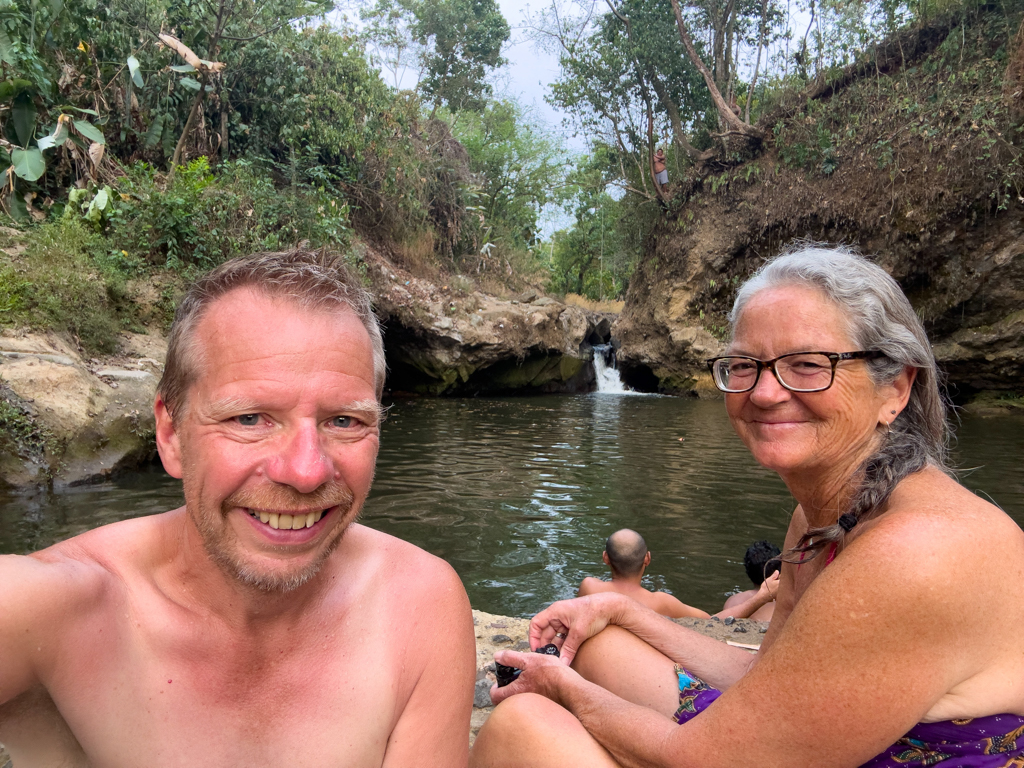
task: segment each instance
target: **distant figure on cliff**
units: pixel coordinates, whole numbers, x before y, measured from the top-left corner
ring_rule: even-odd
[[[584,578],[578,590],[578,597],[604,592],[615,592],[629,597],[660,614],[673,618],[695,617],[707,618],[711,615],[700,609],[687,605],[671,595],[663,592],[652,592],[641,586],[641,579],[651,560],[651,554],[642,535],[630,529],[622,529],[608,537],[602,559],[611,571],[611,582],[592,577]],[[751,598],[729,607],[716,615],[722,618],[730,616],[741,618],[749,616],[772,599],[771,586],[777,591],[778,579],[768,584]]]
[[[334,254],[297,250],[231,260],[198,280],[181,301],[171,330],[166,365],[155,399],[156,443],[166,471],[183,480],[185,506],[169,512],[107,525],[28,556],[0,556],[0,738],[16,766],[256,766],[465,767],[476,658],[470,606],[459,578],[447,564],[410,544],[354,523],[369,492],[378,450],[385,363],[381,331],[365,291]]]
[[[765,579],[781,570],[781,550],[770,542],[761,540],[749,545],[744,557],[744,566],[746,573],[757,589],[748,590],[731,596],[726,600],[723,608],[727,609],[743,604],[757,594]],[[757,609],[749,618],[762,621],[770,621],[774,612],[775,604],[774,600]]]
[[[654,156],[654,165],[655,177],[659,185],[665,186],[668,182],[668,175],[665,156],[663,148],[659,147]]]

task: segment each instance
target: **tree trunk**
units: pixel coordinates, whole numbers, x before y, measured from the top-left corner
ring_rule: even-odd
[[[687,139],[681,123],[678,107],[675,103],[658,77],[652,71],[651,76],[652,85],[660,101],[668,113],[673,132],[673,142],[677,148],[687,156],[696,161],[707,159],[704,153],[692,146]]]
[[[176,145],[171,161],[170,175],[173,177],[174,172],[179,163],[188,136],[194,124],[200,108],[206,96],[206,87],[207,77],[205,72],[201,73],[200,89],[196,96],[182,132]]]
[[[221,100],[220,123],[220,137],[221,141],[220,148],[220,156],[222,161],[226,161],[230,159],[229,150],[229,121],[230,105],[225,94]]]
[[[671,0],[681,40],[691,61],[701,74],[704,79],[714,103],[724,124],[732,131],[754,140],[762,140],[764,135],[762,131],[745,123],[734,113],[723,97],[707,67],[697,53],[684,22],[678,0]]]
[[[767,27],[767,10],[768,0],[762,0],[761,17],[761,26],[758,41],[757,55],[755,62],[755,68],[747,96],[745,112],[745,122],[750,123],[750,110],[754,92],[759,73],[759,68],[761,53],[765,43]]]

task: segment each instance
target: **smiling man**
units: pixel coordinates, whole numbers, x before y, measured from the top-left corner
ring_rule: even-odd
[[[129,767],[146,766],[461,766],[466,764],[475,661],[473,624],[464,588],[449,565],[412,545],[354,523],[370,490],[378,448],[385,365],[381,332],[367,295],[334,256],[295,250],[227,262],[195,283],[178,307],[155,407],[158,450],[167,472],[183,481],[186,506],[174,511],[105,526],[26,557],[0,557],[0,736],[18,768],[53,766]]]

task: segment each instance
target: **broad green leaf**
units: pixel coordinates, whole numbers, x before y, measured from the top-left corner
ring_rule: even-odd
[[[101,131],[89,122],[84,120],[77,120],[73,122],[77,131],[84,136],[94,142],[105,144],[105,139]]]
[[[88,114],[94,116],[98,116],[98,114],[95,110],[70,106],[69,107],[65,107],[62,109],[76,111],[84,114]]]
[[[192,65],[188,64],[181,65],[175,65],[170,67],[170,69],[176,72],[183,73],[189,73],[197,71]]]
[[[62,11],[64,7],[64,0],[51,0],[51,11],[54,18],[56,18]]]
[[[184,86],[192,90],[196,91],[200,90],[201,86],[199,82],[192,78],[188,77],[183,77],[179,82]]]
[[[4,28],[0,27],[0,61],[14,67],[15,63],[14,48],[11,40],[7,32]]]
[[[15,97],[11,112],[17,138],[22,147],[27,147],[35,133],[36,113],[35,104],[30,95],[26,93],[22,93]]]
[[[45,162],[43,158],[42,153],[38,148],[32,148],[30,149],[15,149],[11,151],[11,158],[16,174],[27,181],[34,181],[41,177],[45,171]]]
[[[144,82],[141,74],[139,61],[133,56],[129,56],[127,59],[127,63],[129,67],[132,81],[136,86],[140,88],[144,87]]]
[[[90,203],[86,214],[87,218],[91,218],[98,219],[101,212],[106,209],[109,201],[109,187],[105,187],[98,191]]]
[[[159,142],[162,134],[165,115],[160,115],[155,118],[150,127],[145,134],[144,145],[146,149],[151,149],[156,146]]]

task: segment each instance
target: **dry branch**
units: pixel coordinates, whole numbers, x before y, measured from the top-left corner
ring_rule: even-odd
[[[174,37],[161,32],[158,37],[165,45],[175,51],[189,64],[199,72],[210,72],[214,73],[223,71],[226,66],[223,62],[207,62],[201,59],[186,45]]]

